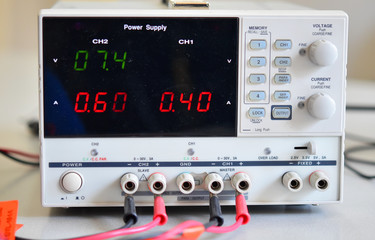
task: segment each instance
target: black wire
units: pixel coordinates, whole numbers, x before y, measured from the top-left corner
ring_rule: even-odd
[[[372,145],[359,146],[350,148],[346,150],[344,154],[347,161],[361,163],[371,165],[375,165],[375,162],[361,159],[350,156],[352,154],[358,152],[366,151],[370,150],[374,150],[375,149],[375,145],[374,145],[370,144]]]
[[[129,228],[136,223],[134,221],[133,219],[129,219],[129,221],[122,227],[118,229],[124,229]]]
[[[346,108],[347,111],[375,111],[375,107],[373,106],[359,106],[347,105]]]
[[[218,226],[219,225],[219,221],[218,223],[217,219],[214,219],[214,220],[207,222],[209,223],[204,224],[205,229],[206,229],[212,226]]]
[[[372,139],[364,137],[359,135],[348,133],[346,135],[348,139],[349,139],[361,142],[366,145],[363,145],[359,146],[348,148],[350,149],[345,150],[344,155],[345,161],[344,165],[350,170],[359,176],[366,179],[370,180],[375,178],[375,176],[367,175],[361,172],[352,166],[348,164],[348,162],[359,163],[370,165],[375,165],[375,162],[362,159],[351,156],[354,153],[362,152],[363,151],[374,150],[375,148],[375,141]]]
[[[15,161],[19,163],[33,166],[37,167],[39,166],[39,162],[33,162],[20,159],[13,156],[5,151],[0,150],[0,154],[2,154],[10,159]]]
[[[345,138],[353,141],[356,141],[369,144],[375,144],[375,139],[373,138],[367,137],[352,133],[346,132],[345,134]]]
[[[366,175],[362,173],[356,169],[349,165],[347,164],[349,163],[345,163],[345,167],[346,167],[352,171],[359,176],[366,179],[370,180],[375,178],[375,176]]]
[[[210,194],[209,201],[209,211],[210,215],[209,222],[203,225],[205,229],[206,229],[212,226],[222,226],[224,222],[222,215],[221,207],[218,196],[215,194]],[[138,239],[145,239],[154,238],[164,233],[168,231],[166,231],[164,232],[159,232],[151,234],[148,236],[141,236],[143,237]],[[180,235],[183,233],[181,232],[178,234]]]

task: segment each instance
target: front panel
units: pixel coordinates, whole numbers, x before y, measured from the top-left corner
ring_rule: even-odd
[[[123,12],[115,15],[105,11],[89,11],[84,14],[55,10],[49,10],[40,15],[41,95],[42,197],[44,206],[122,206],[124,193],[120,179],[127,173],[135,174],[140,186],[134,194],[138,205],[153,206],[153,195],[147,182],[154,173],[159,172],[166,177],[164,197],[167,205],[208,205],[209,191],[213,190],[207,183],[207,174],[216,173],[223,188],[219,195],[222,204],[234,204],[235,190],[244,191],[248,204],[309,204],[338,202],[342,200],[342,165],[346,61],[347,17],[339,12],[286,12],[274,11],[264,12],[176,11]],[[193,178],[193,186],[184,186],[179,177],[182,172]],[[245,173],[239,181],[238,172]]]

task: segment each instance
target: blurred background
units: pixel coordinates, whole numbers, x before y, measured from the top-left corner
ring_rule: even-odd
[[[374,64],[375,48],[375,14],[372,13],[375,8],[375,0],[318,0],[288,0],[287,2],[310,7],[315,9],[342,10],[346,12],[349,16],[349,42],[348,65],[348,78],[365,79],[375,79],[375,68]],[[0,54],[4,53],[10,50],[15,51],[32,51],[37,52],[37,16],[40,9],[45,8],[49,8],[57,1],[53,0],[0,0]],[[262,0],[261,2],[270,1],[268,0]],[[251,0],[255,2],[260,0]]]

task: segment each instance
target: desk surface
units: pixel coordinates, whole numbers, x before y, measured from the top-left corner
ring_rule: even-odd
[[[251,222],[232,233],[218,235],[205,233],[201,239],[228,239],[232,237],[236,239],[299,239],[374,239],[375,229],[372,225],[375,221],[375,180],[371,181],[362,179],[345,168],[344,204],[313,206],[249,206],[252,217]],[[90,234],[105,231],[116,228],[122,225],[122,208],[73,208],[69,209],[55,208],[43,208],[40,203],[40,180],[39,169],[18,164],[0,156],[0,201],[12,200],[17,199],[19,203],[18,223],[25,225],[17,232],[18,236],[37,239],[65,238]],[[32,152],[38,152],[38,139],[34,137],[27,131],[26,122],[31,118],[37,118],[38,104],[38,89],[37,56],[36,52],[9,52],[0,53],[0,63],[1,69],[0,108],[2,112],[0,119],[0,146]],[[153,231],[166,230],[185,220],[191,219],[206,222],[208,218],[208,209],[204,207],[167,207],[170,221],[164,226],[158,227]],[[375,98],[369,99],[375,89],[375,82],[354,80],[348,82],[348,103],[375,105]],[[375,129],[371,125],[375,120],[375,114],[367,112],[349,112],[347,116],[347,131],[370,137],[375,133]],[[152,208],[139,208],[138,213],[140,217],[138,225],[144,224],[151,220],[152,214]],[[227,224],[233,223],[235,215],[234,207],[223,207],[223,213]],[[359,166],[358,167],[366,172],[375,174],[375,168]],[[368,151],[364,157],[370,158],[372,153]],[[346,146],[353,146],[353,142],[347,141]]]

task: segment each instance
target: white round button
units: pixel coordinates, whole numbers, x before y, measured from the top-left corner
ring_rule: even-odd
[[[63,190],[69,193],[73,193],[78,191],[82,186],[83,182],[83,180],[81,176],[78,172],[71,171],[66,173],[61,177],[61,186]]]
[[[328,66],[333,64],[336,60],[338,56],[338,52],[336,46],[328,40],[325,40],[321,39],[323,40],[318,40],[311,44],[309,48],[309,57],[311,61],[317,65],[322,66]]]
[[[335,113],[336,109],[336,105],[334,100],[327,94],[322,93],[318,93],[309,97],[307,101],[307,109],[310,114],[311,115],[315,118],[323,120],[328,119]]]

